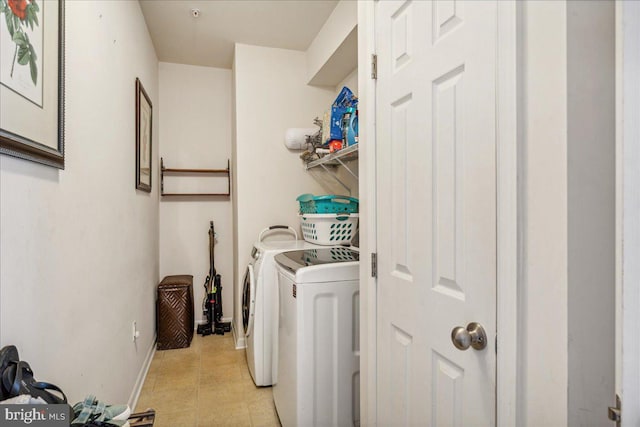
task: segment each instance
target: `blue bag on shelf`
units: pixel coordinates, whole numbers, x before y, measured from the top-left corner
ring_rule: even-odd
[[[343,133],[342,124],[342,117],[346,112],[348,107],[341,107],[331,106],[331,117],[330,136],[330,140],[342,140],[342,131]],[[331,141],[325,141],[326,144]]]
[[[343,132],[342,119],[348,108],[352,108],[357,109],[358,99],[349,88],[345,86],[334,101],[331,110],[330,140],[343,140]],[[327,144],[329,141],[325,141]]]
[[[338,107],[350,107],[357,108],[358,99],[352,92],[349,88],[344,86],[332,105]]]

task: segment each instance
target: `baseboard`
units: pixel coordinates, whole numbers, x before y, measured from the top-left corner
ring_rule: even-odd
[[[236,330],[235,323],[232,323],[232,331],[234,339],[235,345],[235,349],[242,349],[246,348],[246,343],[244,333],[240,334],[238,334]]]
[[[156,350],[156,339],[155,335],[151,345],[148,351],[145,360],[136,380],[134,387],[129,400],[128,404],[133,413],[138,400],[148,372]]]

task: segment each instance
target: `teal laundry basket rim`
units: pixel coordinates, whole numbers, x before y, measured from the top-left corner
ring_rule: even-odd
[[[358,213],[359,207],[359,200],[356,198],[348,196],[336,195],[325,195],[315,196],[309,193],[298,196],[296,200],[299,202],[301,214],[318,214],[341,213],[350,213],[348,214]]]

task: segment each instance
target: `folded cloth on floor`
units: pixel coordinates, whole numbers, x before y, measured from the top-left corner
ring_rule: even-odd
[[[48,403],[39,397],[34,397],[28,394],[25,394],[17,396],[1,401],[0,400],[0,404],[46,404]]]

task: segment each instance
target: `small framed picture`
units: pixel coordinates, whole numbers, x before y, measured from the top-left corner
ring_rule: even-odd
[[[138,78],[136,78],[136,100],[135,104],[136,142],[136,189],[148,192],[151,192],[152,182],[152,162],[151,158],[152,152],[152,103],[142,84]]]

